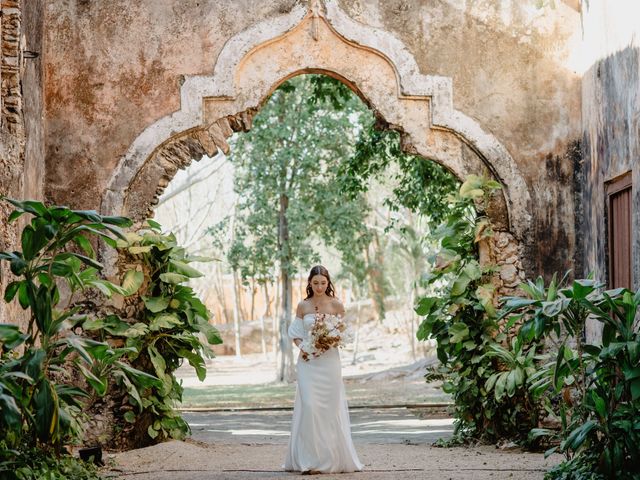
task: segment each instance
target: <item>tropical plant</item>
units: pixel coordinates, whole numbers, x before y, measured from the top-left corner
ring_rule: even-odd
[[[477,259],[477,243],[492,234],[485,217],[476,213],[474,200],[478,200],[480,208],[485,204],[492,192],[500,187],[496,182],[473,175],[463,183],[459,191],[449,202],[449,211],[443,223],[435,230],[434,235],[439,242],[437,253],[430,260],[432,268],[422,281],[434,291],[433,295],[419,299],[416,309],[417,314],[424,317],[417,334],[419,340],[435,339],[437,356],[442,365],[428,370],[426,377],[427,381],[442,380],[442,390],[453,395],[456,421],[455,433],[460,437],[498,438],[502,434],[497,399],[485,390],[485,384],[496,372],[496,362],[490,354],[491,348],[506,338],[505,334],[499,334],[496,313],[493,303],[493,287],[489,279],[493,270],[491,266],[480,266]]]
[[[99,237],[114,247],[116,237],[125,238],[119,227],[130,225],[130,221],[122,217],[101,216],[94,211],[73,210],[59,206],[47,207],[40,202],[7,199],[15,208],[8,221],[13,221],[25,214],[31,214],[31,221],[23,228],[21,238],[22,251],[0,251],[0,260],[9,261],[11,272],[18,278],[7,285],[4,296],[6,303],[16,299],[22,308],[30,311],[25,332],[16,325],[0,324],[0,401],[2,430],[0,456],[0,471],[20,471],[23,452],[38,448],[44,452],[60,454],[65,445],[78,439],[81,433],[80,421],[84,404],[91,394],[79,386],[79,379],[70,375],[68,367],[72,363],[83,376],[93,395],[105,395],[109,376],[117,371],[136,390],[141,383],[158,382],[155,378],[133,368],[120,360],[127,349],[113,349],[107,344],[74,333],[73,328],[87,318],[87,308],[82,298],[76,299],[77,293],[95,289],[110,295],[115,292],[124,295],[132,294],[140,286],[140,278],[133,272],[126,272],[124,285],[116,285],[97,276],[103,265],[96,261],[91,238]],[[67,294],[64,300],[60,288],[61,284],[66,284]],[[96,369],[97,362],[103,362],[104,368]]]
[[[126,376],[121,376],[128,395],[117,413],[127,424],[119,433],[118,446],[146,445],[169,438],[182,439],[189,431],[188,425],[180,416],[175,408],[182,398],[183,389],[173,373],[186,359],[202,382],[206,376],[205,358],[214,356],[208,345],[223,342],[216,328],[209,323],[210,313],[191,287],[183,283],[203,275],[189,264],[198,261],[210,261],[210,258],[191,256],[177,244],[173,233],[163,234],[158,223],[148,219],[146,227],[136,232],[128,232],[116,242],[120,252],[120,268],[138,271],[143,279],[141,287],[135,296],[128,297],[123,312],[128,311],[129,315],[120,317],[112,315],[96,321],[88,320],[83,323],[84,330],[100,332],[102,338],[111,342],[119,341],[132,351],[128,357],[132,366],[158,378],[160,382],[147,384],[142,392],[126,380]]]
[[[640,339],[639,326],[640,290],[635,293],[625,289],[603,290],[603,286],[591,279],[575,280],[566,287],[563,280],[558,285],[553,277],[548,289],[541,278],[527,286],[528,297],[510,297],[506,303],[506,310],[525,319],[520,332],[522,338],[543,337],[551,339],[558,345],[557,352],[531,379],[530,389],[536,398],[546,397],[546,410],[560,420],[560,430],[534,429],[531,436],[550,436],[560,442],[547,453],[560,449],[566,456],[567,464],[576,470],[590,470],[608,478],[636,478],[640,472]],[[587,319],[599,322],[602,326],[602,342],[598,344],[585,343],[582,337]],[[569,468],[562,466],[549,473],[550,478],[583,478],[582,476],[567,474]],[[561,403],[554,408],[548,398],[554,398]]]
[[[462,185],[457,195],[451,198],[449,212],[434,234],[439,241],[439,249],[431,260],[432,270],[423,280],[435,290],[436,294],[421,298],[417,303],[416,312],[424,317],[417,334],[419,340],[436,339],[436,349],[441,365],[430,369],[425,377],[429,381],[442,379],[444,392],[452,394],[455,406],[455,432],[460,441],[469,438],[494,441],[502,438],[523,439],[536,421],[536,412],[527,396],[526,379],[533,371],[533,357],[535,350],[524,352],[522,343],[518,341],[508,343],[508,331],[514,325],[500,325],[494,302],[494,288],[491,278],[495,268],[491,265],[481,266],[478,261],[478,244],[490,238],[493,234],[490,221],[483,213],[493,192],[501,187],[497,182],[478,176],[470,176]],[[474,207],[479,207],[479,214]]]

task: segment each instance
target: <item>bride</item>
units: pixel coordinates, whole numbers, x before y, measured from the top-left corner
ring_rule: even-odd
[[[284,467],[286,471],[299,471],[304,474],[350,472],[362,470],[363,466],[359,460],[352,441],[349,415],[344,385],[342,380],[340,356],[337,348],[332,348],[318,356],[308,355],[308,360],[303,360],[301,350],[297,363],[297,386],[292,421],[291,433],[286,454]],[[334,289],[327,269],[319,265],[313,267],[310,272],[306,289],[307,297],[298,304],[295,318],[288,330],[289,335],[297,346],[307,339],[317,313],[344,315],[344,308],[341,303],[335,296]]]

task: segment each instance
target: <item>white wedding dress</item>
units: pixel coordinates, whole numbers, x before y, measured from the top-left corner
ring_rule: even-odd
[[[362,470],[363,466],[359,460],[352,440],[350,422],[345,390],[342,378],[340,355],[337,348],[333,348],[306,362],[299,355],[297,363],[297,384],[290,436],[284,466],[285,471],[306,471],[313,470],[325,473],[354,472]],[[288,329],[288,333],[291,338],[299,338],[307,340],[315,318],[312,313],[305,315],[303,319],[296,317]]]

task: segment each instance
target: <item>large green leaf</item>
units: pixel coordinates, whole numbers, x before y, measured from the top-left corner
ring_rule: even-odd
[[[572,450],[576,450],[582,446],[586,438],[593,429],[597,427],[597,421],[589,420],[584,423],[570,432],[566,439],[563,443],[564,450],[568,449]]]
[[[154,387],[152,386],[159,387],[163,384],[162,383],[159,378],[142,371],[131,366],[121,361],[116,361],[115,364],[125,373],[137,384],[143,388]],[[156,353],[155,347],[153,347]]]
[[[90,222],[98,223],[102,221],[102,217],[94,210],[73,210],[72,213]]]
[[[143,283],[144,281],[144,276],[143,272],[134,270],[128,270],[125,274],[121,286],[124,291],[126,296],[136,293]]]
[[[463,294],[471,281],[471,280],[465,273],[461,273],[455,280],[451,288],[450,294],[453,296],[458,296]]]
[[[506,378],[505,388],[508,396],[511,397],[514,395],[517,387],[515,370],[512,370],[507,373]]]
[[[161,230],[162,228],[161,224],[151,219],[147,219],[146,222],[152,229]]]
[[[190,278],[196,278],[204,276],[200,271],[190,266],[186,263],[178,260],[173,259],[169,261],[175,272],[183,275]]]
[[[88,257],[95,258],[95,253],[90,241],[84,236],[79,234],[72,238],[84,252]]]
[[[110,315],[105,317],[103,321],[103,328],[112,335],[117,336],[127,336],[126,332],[131,328],[130,324],[122,320],[116,315]]]
[[[44,228],[35,228],[28,224],[23,230],[21,240],[24,258],[26,261],[32,260],[48,242],[48,240]]]
[[[106,392],[108,383],[106,378],[101,378],[96,375],[84,365],[80,362],[77,362],[76,364],[87,381],[99,396],[103,396]]]
[[[165,360],[162,356],[158,351],[154,345],[149,345],[147,348],[150,358],[155,370],[158,379],[162,382],[161,395],[167,395],[171,391],[172,387],[172,380],[171,376],[167,374],[166,369],[167,369]]]
[[[185,349],[179,349],[177,353],[181,356],[187,359],[189,363],[196,371],[199,380],[203,382],[206,377],[206,369],[204,360],[201,355],[192,351]]]
[[[450,338],[451,343],[457,343],[461,342],[466,339],[469,335],[469,329],[467,325],[461,322],[459,322],[454,324],[449,328],[449,332]]]
[[[36,216],[46,216],[48,213],[48,211],[44,204],[38,201],[28,200],[20,201],[2,196],[1,198],[7,201],[13,205],[20,210],[25,212],[30,213]]]
[[[141,399],[140,393],[137,388],[132,382],[124,371],[118,371],[118,370],[114,372],[114,376],[121,379],[129,395],[135,402],[138,407],[139,411],[142,411],[143,407],[142,397]]]
[[[208,343],[214,345],[224,343],[217,328],[205,321],[199,322],[196,326],[197,329],[204,334],[206,338]]]
[[[480,198],[484,196],[484,190],[482,189],[483,183],[482,178],[476,175],[469,175],[465,181],[461,186],[459,191],[460,196],[464,198]]]
[[[149,329],[153,331],[164,329],[169,329],[173,328],[182,324],[180,317],[175,313],[160,313],[154,317],[149,324]]]
[[[23,334],[20,329],[17,325],[10,324],[6,324],[2,323],[0,326],[0,343],[5,350],[10,350],[14,349],[23,343],[26,339],[30,338],[28,334]]]
[[[494,386],[495,392],[494,392],[496,400],[500,400],[504,395],[506,384],[507,376],[508,372],[500,372]]]
[[[146,309],[153,313],[157,313],[162,311],[166,309],[169,305],[171,299],[166,297],[146,297],[142,296]]]
[[[132,220],[126,217],[120,216],[102,216],[101,219],[102,223],[112,225],[116,225],[120,227],[129,227],[133,224]]]
[[[573,282],[571,289],[564,289],[562,292],[565,296],[573,298],[574,300],[578,300],[585,299],[588,295],[594,291],[597,285],[595,281],[590,279],[578,279]]]
[[[137,322],[129,327],[124,333],[123,335],[127,337],[132,338],[140,337],[146,334],[149,330],[148,326],[141,322]]]
[[[103,265],[99,262],[87,256],[76,253],[70,252],[60,254],[56,255],[55,259],[59,261],[67,260],[72,257],[76,258],[85,264],[98,270],[103,270]]]
[[[168,272],[160,275],[160,278],[163,282],[171,284],[178,284],[186,281],[190,278],[186,276],[178,273],[172,272]]]
[[[434,306],[435,306],[439,299],[436,297],[424,297],[419,299],[418,304],[415,308],[416,313],[421,316],[424,316],[429,314]]]
[[[480,266],[477,261],[473,260],[468,262],[463,269],[464,274],[472,281],[479,279],[482,275]]]
[[[600,417],[604,421],[607,417],[607,409],[606,402],[596,391],[592,390],[591,393],[593,403],[595,411]]]
[[[499,375],[499,373],[494,373],[486,380],[485,385],[485,389],[488,393],[489,392],[493,389],[495,385]]]
[[[22,413],[14,397],[6,393],[0,388],[0,412],[2,412],[2,416],[0,418],[0,426],[3,422],[9,429],[15,428],[20,428],[22,424]]]
[[[36,323],[41,332],[49,333],[52,320],[52,292],[44,285],[40,285],[40,286],[35,293],[35,301],[30,297],[30,301],[36,321]],[[31,293],[28,288],[27,292],[31,297]]]
[[[563,385],[563,380],[561,376],[561,366],[564,359],[565,351],[565,346],[564,344],[559,347],[557,354],[556,361],[553,372],[553,384],[557,392],[561,389]]]
[[[56,393],[47,379],[42,379],[37,385],[33,397],[33,401],[36,432],[39,439],[43,442],[48,442],[56,437],[58,426],[59,410],[59,406]]]
[[[20,253],[15,253],[10,260],[10,269],[13,274],[19,277],[23,275],[29,265],[27,263]]]
[[[550,317],[554,317],[558,315],[562,311],[563,305],[562,300],[556,300],[554,301],[546,301],[542,302],[542,312],[545,316]]]

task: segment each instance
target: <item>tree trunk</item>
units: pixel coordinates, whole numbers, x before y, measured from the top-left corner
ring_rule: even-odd
[[[245,304],[244,299],[245,299],[244,290],[241,279],[239,278],[236,279],[234,275],[234,280],[235,294],[237,297],[237,306],[239,310],[239,317],[241,322],[248,321],[248,316],[245,308]]]
[[[227,302],[225,293],[224,288],[224,280],[221,268],[215,266],[215,273],[214,278],[216,278],[216,282],[214,284],[216,295],[221,306],[222,316],[225,321],[220,323],[229,323],[229,316],[227,306]]]
[[[255,285],[256,281],[255,282],[255,277],[252,277],[250,286],[251,290],[251,304],[250,311],[249,320],[252,321],[255,319],[255,303],[256,289]]]
[[[233,274],[233,281],[234,303],[235,306],[233,316],[234,320],[235,342],[236,353],[236,357],[241,357],[240,330],[240,307],[239,303],[237,283],[238,283],[237,277],[237,273],[234,269]]]
[[[379,262],[383,260],[383,255],[379,252],[380,244],[378,234],[374,231],[372,240],[373,256],[369,251],[369,247],[365,248],[364,252],[368,270],[369,292],[374,307],[374,311],[379,321],[384,320],[385,316],[384,295],[382,279],[383,277],[382,266]]]
[[[416,346],[415,323],[415,316],[414,312],[413,307],[415,300],[415,288],[411,287],[409,302],[410,307],[409,316],[409,320],[410,326],[409,330],[411,346],[411,353],[413,361],[417,360],[416,359]]]
[[[354,348],[352,361],[352,365],[355,365],[357,361],[357,357],[359,342],[360,331],[361,319],[361,305],[360,300],[356,300],[356,326],[355,331]]]
[[[279,337],[278,322],[280,311],[280,279],[278,274],[276,281],[274,285],[275,291],[274,312],[272,318],[272,349],[274,356],[276,370],[277,372],[279,351],[278,347],[279,343]]]
[[[265,304],[265,310],[261,318],[261,344],[263,356],[266,360],[267,357],[266,338],[266,329],[265,320],[270,314],[270,301],[268,293],[266,281],[262,284]]]
[[[278,240],[281,262],[281,270],[280,274],[282,290],[281,301],[282,308],[279,327],[280,337],[280,361],[278,373],[278,381],[285,382],[289,382],[293,381],[293,362],[292,345],[287,332],[291,320],[292,296],[292,282],[289,273],[290,262],[289,249],[289,234],[286,213],[288,206],[288,198],[285,193],[281,193],[280,198],[279,221],[279,242]]]

